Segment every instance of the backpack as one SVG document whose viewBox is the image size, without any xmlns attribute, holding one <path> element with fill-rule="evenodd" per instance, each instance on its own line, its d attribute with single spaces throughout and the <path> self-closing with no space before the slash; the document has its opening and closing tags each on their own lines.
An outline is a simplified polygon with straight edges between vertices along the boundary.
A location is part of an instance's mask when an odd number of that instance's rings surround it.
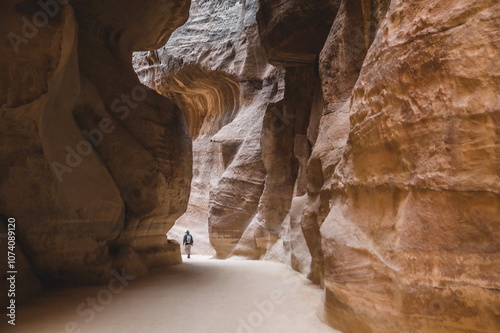
<svg viewBox="0 0 500 333">
<path fill-rule="evenodd" d="M 190 235 L 186 235 L 186 244 L 190 244 L 192 241 L 192 236 Z"/>
</svg>

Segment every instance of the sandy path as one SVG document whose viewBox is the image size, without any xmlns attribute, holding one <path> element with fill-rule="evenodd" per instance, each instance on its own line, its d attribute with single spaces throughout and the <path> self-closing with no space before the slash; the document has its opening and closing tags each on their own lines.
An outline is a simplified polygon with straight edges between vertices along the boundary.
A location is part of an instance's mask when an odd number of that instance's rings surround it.
<svg viewBox="0 0 500 333">
<path fill-rule="evenodd" d="M 283 264 L 259 261 L 213 260 L 206 257 L 194 256 L 181 265 L 159 271 L 149 277 L 131 280 L 114 281 L 109 287 L 87 287 L 53 292 L 33 299 L 30 303 L 18 309 L 16 325 L 5 328 L 5 316 L 0 325 L 2 332 L 42 333 L 110 333 L 185 332 L 210 333 L 293 332 L 337 332 L 320 322 L 314 314 L 322 293 L 320 289 Z"/>
</svg>

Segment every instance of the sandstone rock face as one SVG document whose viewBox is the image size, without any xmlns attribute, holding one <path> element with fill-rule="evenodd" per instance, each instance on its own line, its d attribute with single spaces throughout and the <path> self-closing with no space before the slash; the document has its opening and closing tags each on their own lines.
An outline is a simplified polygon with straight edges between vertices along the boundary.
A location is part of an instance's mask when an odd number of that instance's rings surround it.
<svg viewBox="0 0 500 333">
<path fill-rule="evenodd" d="M 307 54 L 298 67 L 296 58 L 287 59 L 290 66 L 286 71 L 277 69 L 266 63 L 257 27 L 258 5 L 256 1 L 239 2 L 193 1 L 189 22 L 173 34 L 165 48 L 152 52 L 135 54 L 134 60 L 135 67 L 144 83 L 176 101 L 185 112 L 191 132 L 196 139 L 193 144 L 194 158 L 194 179 L 188 211 L 176 224 L 169 235 L 179 240 L 186 229 L 190 229 L 201 241 L 196 250 L 202 253 L 212 253 L 212 245 L 218 257 L 237 255 L 252 258 L 268 257 L 293 264 L 295 268 L 309 275 L 311 258 L 299 223 L 291 229 L 289 212 L 294 194 L 305 195 L 307 186 L 307 164 L 311 151 L 308 136 L 315 136 L 315 130 L 308 130 L 311 108 L 314 109 L 312 122 L 318 126 L 323 104 L 318 70 L 314 66 L 314 58 L 318 56 L 337 8 L 328 6 L 329 22 L 320 24 L 325 38 L 318 40 L 317 29 L 311 29 L 295 42 Z M 288 243 L 285 229 L 297 234 L 296 241 Z M 323 5 L 311 8 L 311 12 L 325 16 Z M 270 32 L 286 30 L 279 21 Z M 299 13 L 297 2 L 290 12 Z M 211 244 L 202 243 L 206 234 Z M 306 14 L 303 19 L 311 20 Z M 314 278 L 319 281 L 319 273 Z"/>
<path fill-rule="evenodd" d="M 350 126 L 343 155 L 332 173 L 322 172 L 332 182 L 322 186 L 330 192 L 330 210 L 321 227 L 326 293 L 325 311 L 328 321 L 334 326 L 347 331 L 370 332 L 430 331 L 435 332 L 460 331 L 494 331 L 499 329 L 498 308 L 500 303 L 498 265 L 500 212 L 498 132 L 499 128 L 498 67 L 494 65 L 499 39 L 498 5 L 491 1 L 457 2 L 394 1 L 377 4 L 383 13 L 373 12 L 371 26 L 375 32 L 374 40 L 363 39 L 370 45 L 353 89 L 348 110 Z M 343 62 L 335 54 L 336 32 L 334 28 L 322 53 L 320 65 L 326 99 L 336 103 L 337 92 L 330 88 L 344 73 L 331 71 Z M 336 18 L 345 22 L 363 12 L 363 7 L 355 9 L 346 5 L 345 15 Z M 344 109 L 333 104 L 326 112 L 339 113 Z M 338 161 L 319 158 L 323 166 Z"/>
<path fill-rule="evenodd" d="M 174 33 L 165 47 L 153 52 L 139 53 L 134 56 L 135 67 L 144 83 L 176 101 L 184 111 L 193 137 L 193 152 L 194 170 L 191 195 L 188 210 L 169 233 L 169 237 L 180 239 L 187 228 L 195 236 L 195 253 L 215 253 L 221 258 L 235 253 L 237 247 L 247 243 L 251 244 L 246 254 L 251 257 L 260 256 L 256 248 L 253 233 L 244 234 L 258 210 L 260 198 L 265 187 L 266 170 L 262 157 L 261 140 L 266 109 L 269 103 L 278 101 L 283 94 L 283 73 L 267 63 L 261 49 L 256 22 L 257 2 L 253 1 L 193 1 L 189 21 Z"/>
<path fill-rule="evenodd" d="M 110 1 L 72 1 L 71 5 L 44 7 L 34 1 L 13 0 L 1 3 L 1 34 L 8 37 L 0 47 L 1 58 L 0 125 L 2 158 L 0 162 L 0 210 L 3 215 L 16 218 L 18 247 L 26 256 L 36 276 L 45 284 L 64 283 L 106 283 L 115 269 L 126 268 L 131 275 L 144 275 L 150 267 L 181 262 L 178 243 L 166 241 L 165 233 L 186 209 L 191 177 L 191 142 L 184 116 L 175 103 L 141 84 L 131 65 L 132 52 L 157 48 L 163 45 L 173 30 L 187 20 L 189 1 L 130 1 L 126 4 Z"/>
<path fill-rule="evenodd" d="M 428 1 L 343 1 L 320 56 L 319 65 L 324 105 L 317 128 L 312 107 L 308 137 L 313 146 L 307 169 L 307 195 L 293 199 L 290 225 L 300 223 L 311 254 L 311 278 L 317 278 L 325 285 L 324 318 L 331 325 L 346 332 L 486 332 L 499 330 L 498 240 L 500 211 L 498 133 L 498 66 L 493 65 L 498 54 L 499 22 L 495 15 L 500 7 L 491 1 L 433 3 Z M 280 59 L 285 65 L 290 56 Z"/>
</svg>

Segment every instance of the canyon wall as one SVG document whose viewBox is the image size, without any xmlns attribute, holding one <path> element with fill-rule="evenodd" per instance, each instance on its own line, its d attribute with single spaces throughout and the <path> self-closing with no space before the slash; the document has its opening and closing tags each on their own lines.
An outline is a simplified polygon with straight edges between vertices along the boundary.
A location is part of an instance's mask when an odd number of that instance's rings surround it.
<svg viewBox="0 0 500 333">
<path fill-rule="evenodd" d="M 195 229 L 202 239 L 207 233 L 211 243 L 200 244 L 200 253 L 211 253 L 210 244 L 218 257 L 239 256 L 283 261 L 326 288 L 321 315 L 330 325 L 346 332 L 488 332 L 500 330 L 499 257 L 500 178 L 498 72 L 499 21 L 496 1 L 363 0 L 281 1 L 193 1 L 190 19 L 161 51 L 137 54 L 134 62 L 143 82 L 178 103 L 185 113 L 194 141 L 194 185 L 187 213 L 177 221 L 172 233 L 178 239 L 186 229 Z"/>
<path fill-rule="evenodd" d="M 333 326 L 346 331 L 490 332 L 500 329 L 499 311 L 500 299 L 499 289 L 500 179 L 498 68 L 495 64 L 500 39 L 498 14 L 499 4 L 492 1 L 394 1 L 356 1 L 344 4 L 319 59 L 326 105 L 322 121 L 330 124 L 318 136 L 329 136 L 342 123 L 330 122 L 337 117 L 348 117 L 348 132 L 344 132 L 345 145 L 340 160 L 322 156 L 324 148 L 314 148 L 313 157 L 321 167 L 325 182 L 321 188 L 329 195 L 329 212 L 321 223 L 322 251 L 324 257 L 325 317 Z M 334 86 L 348 77 L 345 54 L 362 54 L 363 43 L 351 44 L 355 40 L 363 41 L 367 52 L 353 86 L 346 103 L 338 100 L 339 93 Z M 345 39 L 349 31 L 359 31 L 358 38 Z"/>
<path fill-rule="evenodd" d="M 107 283 L 116 269 L 120 274 L 145 275 L 151 267 L 181 262 L 179 243 L 166 241 L 165 233 L 186 210 L 191 178 L 191 140 L 183 114 L 174 102 L 141 84 L 132 67 L 132 52 L 155 49 L 165 44 L 172 31 L 187 20 L 190 1 L 128 1 L 126 5 L 115 1 L 71 1 L 71 5 L 60 5 L 56 2 L 9 0 L 0 4 L 0 29 L 3 41 L 0 47 L 0 152 L 0 208 L 3 232 L 7 218 L 16 218 L 16 252 L 19 259 L 18 275 L 19 291 L 30 290 L 39 280 L 42 284 Z M 5 258 L 2 254 L 2 280 L 7 272 Z"/>
<path fill-rule="evenodd" d="M 307 195 L 293 200 L 297 210 L 291 212 L 292 220 L 300 224 L 312 255 L 312 277 L 318 276 L 326 291 L 323 312 L 324 319 L 334 327 L 347 332 L 477 332 L 491 332 L 499 329 L 499 263 L 500 181 L 498 69 L 495 65 L 499 39 L 498 4 L 492 1 L 342 1 L 318 61 L 324 107 L 321 113 L 317 134 L 311 137 L 312 152 L 307 165 Z M 283 14 L 283 6 L 267 6 L 261 6 L 262 31 L 279 31 L 280 24 L 288 27 L 286 17 L 296 15 L 292 9 Z M 281 48 L 269 49 L 269 59 L 293 67 L 297 60 L 287 56 L 283 44 L 283 57 L 275 59 Z M 272 33 L 266 33 L 267 43 L 273 45 Z M 292 37 L 304 30 L 297 26 L 298 33 L 289 30 Z"/>
</svg>

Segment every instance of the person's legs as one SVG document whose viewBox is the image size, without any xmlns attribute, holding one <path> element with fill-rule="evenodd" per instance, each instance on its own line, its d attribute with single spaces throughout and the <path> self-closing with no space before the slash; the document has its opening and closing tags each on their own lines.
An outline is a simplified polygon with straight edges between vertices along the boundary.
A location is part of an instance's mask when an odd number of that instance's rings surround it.
<svg viewBox="0 0 500 333">
<path fill-rule="evenodd" d="M 185 249 L 186 253 L 188 256 L 188 258 L 190 258 L 191 250 L 192 245 L 185 245 Z"/>
</svg>

